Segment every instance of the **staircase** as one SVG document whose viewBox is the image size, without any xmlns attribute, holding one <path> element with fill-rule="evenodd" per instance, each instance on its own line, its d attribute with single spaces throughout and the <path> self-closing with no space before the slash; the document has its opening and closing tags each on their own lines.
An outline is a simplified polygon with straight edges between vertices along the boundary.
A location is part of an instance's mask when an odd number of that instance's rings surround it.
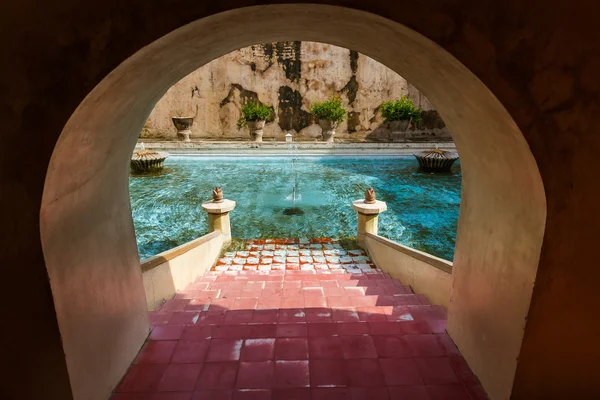
<svg viewBox="0 0 600 400">
<path fill-rule="evenodd" d="M 113 396 L 113 400 L 225 400 L 373 399 L 439 400 L 444 399 L 487 399 L 485 392 L 445 331 L 446 311 L 442 306 L 430 305 L 426 298 L 376 268 L 363 250 L 346 248 L 332 240 L 296 240 L 249 241 L 246 251 L 225 253 L 211 270 L 163 305 L 159 312 L 150 313 L 152 330 L 146 343 Z"/>
</svg>

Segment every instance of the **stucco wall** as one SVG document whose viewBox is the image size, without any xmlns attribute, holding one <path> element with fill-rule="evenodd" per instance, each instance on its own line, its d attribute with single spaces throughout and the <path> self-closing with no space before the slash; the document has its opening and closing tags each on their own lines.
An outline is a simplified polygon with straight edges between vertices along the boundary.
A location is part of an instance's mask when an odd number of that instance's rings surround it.
<svg viewBox="0 0 600 400">
<path fill-rule="evenodd" d="M 178 290 L 183 290 L 199 276 L 212 267 L 216 260 L 223 246 L 223 235 L 218 231 L 214 231 L 197 239 L 142 261 L 142 272 L 145 292 L 149 311 L 154 311 L 160 308 L 164 301 L 172 298 Z"/>
<path fill-rule="evenodd" d="M 238 129 L 236 125 L 242 104 L 250 100 L 258 100 L 274 107 L 273 119 L 266 124 L 264 138 L 283 140 L 286 133 L 298 134 L 297 140 L 311 140 L 321 134 L 321 129 L 312 119 L 308 112 L 313 102 L 339 96 L 349 112 L 348 117 L 336 130 L 337 139 L 391 141 L 416 140 L 451 141 L 450 132 L 427 98 L 405 79 L 384 65 L 367 56 L 348 49 L 323 43 L 294 41 L 258 44 L 234 51 L 212 61 L 191 73 L 171 87 L 159 101 L 149 117 L 141 134 L 141 138 L 176 138 L 176 131 L 170 118 L 179 114 L 197 116 L 192 127 L 192 137 L 218 139 L 249 138 L 247 129 Z M 425 111 L 423 122 L 401 132 L 392 129 L 384 122 L 379 109 L 382 102 L 397 99 L 404 95 L 408 96 Z"/>
<path fill-rule="evenodd" d="M 452 282 L 452 263 L 402 245 L 377 235 L 367 234 L 365 238 L 369 254 L 377 267 L 412 288 L 415 293 L 426 295 L 431 304 L 441 305 L 448 307 Z"/>
</svg>

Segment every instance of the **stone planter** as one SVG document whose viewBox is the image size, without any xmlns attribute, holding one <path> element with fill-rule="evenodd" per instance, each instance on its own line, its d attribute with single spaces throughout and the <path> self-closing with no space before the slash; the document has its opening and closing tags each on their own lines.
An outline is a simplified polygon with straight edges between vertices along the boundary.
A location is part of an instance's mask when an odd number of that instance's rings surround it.
<svg viewBox="0 0 600 400">
<path fill-rule="evenodd" d="M 194 117 L 172 117 L 172 121 L 174 125 L 177 130 L 177 135 L 179 140 L 189 142 L 191 133 L 191 128 L 194 121 Z"/>
<path fill-rule="evenodd" d="M 251 141 L 256 142 L 262 142 L 263 134 L 263 129 L 265 125 L 265 121 L 263 120 L 261 121 L 247 121 L 247 126 L 249 130 Z"/>
<path fill-rule="evenodd" d="M 158 152 L 147 150 L 143 150 L 133 154 L 131 158 L 130 165 L 131 171 L 136 174 L 156 173 L 162 171 L 164 168 L 164 160 L 170 155 L 165 152 Z"/>
<path fill-rule="evenodd" d="M 410 121 L 406 120 L 401 120 L 403 121 L 389 121 L 389 128 L 391 132 L 403 132 L 407 131 L 409 124 Z"/>
<path fill-rule="evenodd" d="M 437 150 L 429 150 L 413 154 L 417 160 L 421 169 L 427 172 L 448 172 L 455 161 L 459 158 L 457 153 L 440 150 L 436 149 Z"/>
<path fill-rule="evenodd" d="M 318 120 L 318 123 L 322 130 L 323 141 L 330 143 L 333 143 L 334 139 L 335 130 L 338 126 L 338 122 L 337 121 L 327 120 Z"/>
</svg>

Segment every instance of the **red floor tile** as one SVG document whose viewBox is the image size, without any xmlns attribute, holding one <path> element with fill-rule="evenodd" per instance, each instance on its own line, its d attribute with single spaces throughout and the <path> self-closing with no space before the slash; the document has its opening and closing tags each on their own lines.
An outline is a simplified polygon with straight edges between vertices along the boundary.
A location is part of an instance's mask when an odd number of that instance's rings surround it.
<svg viewBox="0 0 600 400">
<path fill-rule="evenodd" d="M 329 307 L 352 307 L 353 303 L 347 295 L 343 295 L 341 296 L 332 296 L 325 298 L 327 299 L 327 303 Z"/>
<path fill-rule="evenodd" d="M 372 339 L 370 336 L 341 336 L 340 339 L 342 347 L 344 358 L 349 359 L 356 359 L 377 358 L 377 352 Z"/>
<path fill-rule="evenodd" d="M 230 310 L 226 312 L 224 322 L 226 324 L 238 324 L 247 323 L 252 321 L 253 314 L 253 310 Z"/>
<path fill-rule="evenodd" d="M 202 364 L 170 364 L 165 371 L 157 386 L 157 390 L 162 392 L 181 391 L 192 391 L 194 388 L 200 374 L 202 368 Z"/>
<path fill-rule="evenodd" d="M 251 322 L 256 323 L 275 323 L 278 321 L 279 313 L 279 309 L 258 309 L 253 312 Z M 259 302 L 260 304 L 260 299 Z"/>
<path fill-rule="evenodd" d="M 431 385 L 427 386 L 427 390 L 430 396 L 431 400 L 472 400 L 468 393 L 462 385 L 454 384 L 456 385 Z"/>
<path fill-rule="evenodd" d="M 297 388 L 279 389 L 277 388 L 272 390 L 272 400 L 311 400 L 311 390 L 308 388 Z"/>
<path fill-rule="evenodd" d="M 410 349 L 406 342 L 402 336 L 374 336 L 373 341 L 378 354 L 379 358 L 406 358 L 412 356 Z"/>
<path fill-rule="evenodd" d="M 344 308 L 332 308 L 332 314 L 334 321 L 339 322 L 356 322 L 360 320 L 355 308 L 351 307 L 346 307 Z"/>
<path fill-rule="evenodd" d="M 300 360 L 277 360 L 275 363 L 273 379 L 273 386 L 279 388 L 305 387 L 309 387 L 309 366 L 308 361 Z"/>
<path fill-rule="evenodd" d="M 256 308 L 257 306 L 258 300 L 258 296 L 256 297 L 237 297 L 234 302 L 234 304 L 232 308 L 234 310 L 251 310 Z"/>
<path fill-rule="evenodd" d="M 311 387 L 317 387 L 321 386 L 325 387 L 338 386 L 347 386 L 349 383 L 349 379 L 346 370 L 346 365 L 344 360 L 333 359 L 325 360 L 316 360 L 310 359 L 310 377 Z"/>
<path fill-rule="evenodd" d="M 425 384 L 429 385 L 458 383 L 459 379 L 451 365 L 448 358 L 440 357 L 434 357 L 432 358 L 414 358 L 415 361 L 420 374 Z"/>
<path fill-rule="evenodd" d="M 200 340 L 209 339 L 212 337 L 212 333 L 213 327 L 209 325 L 201 325 L 203 326 L 185 327 L 180 337 L 181 340 Z"/>
<path fill-rule="evenodd" d="M 422 385 L 423 382 L 415 362 L 412 358 L 401 358 L 393 359 L 380 359 L 379 361 L 381 365 L 386 382 L 389 386 L 408 385 Z"/>
<path fill-rule="evenodd" d="M 156 326 L 152 331 L 149 337 L 150 340 L 175 340 L 179 339 L 184 329 L 184 326 Z"/>
<path fill-rule="evenodd" d="M 243 340 L 227 339 L 212 339 L 210 344 L 208 353 L 206 357 L 206 362 L 239 361 L 241 350 Z"/>
<path fill-rule="evenodd" d="M 160 311 L 162 312 L 150 312 L 148 313 L 150 322 L 150 325 L 154 326 L 161 325 L 166 325 L 171 318 L 173 314 L 173 312 L 164 312 Z"/>
<path fill-rule="evenodd" d="M 346 336 L 363 335 L 368 334 L 369 330 L 369 325 L 365 322 L 337 322 L 338 332 L 340 336 Z"/>
<path fill-rule="evenodd" d="M 281 323 L 277 325 L 277 337 L 303 337 L 307 336 L 307 323 Z"/>
<path fill-rule="evenodd" d="M 350 396 L 351 400 L 389 400 L 390 398 L 389 392 L 387 387 L 351 387 L 350 390 Z"/>
<path fill-rule="evenodd" d="M 328 308 L 308 308 L 305 310 L 306 316 L 306 322 L 333 322 L 332 311 Z"/>
<path fill-rule="evenodd" d="M 271 388 L 273 383 L 273 373 L 274 361 L 263 361 L 261 362 L 240 362 L 239 367 L 238 376 L 236 382 L 236 388 L 246 388 L 250 389 L 263 388 Z"/>
<path fill-rule="evenodd" d="M 203 363 L 209 348 L 210 342 L 209 340 L 195 340 L 189 341 L 183 340 L 179 340 L 171 358 L 171 363 Z"/>
<path fill-rule="evenodd" d="M 242 339 L 246 337 L 246 324 L 236 324 L 234 325 L 215 325 L 212 330 L 212 338 L 223 339 L 223 338 L 236 339 Z"/>
<path fill-rule="evenodd" d="M 445 352 L 435 336 L 431 334 L 425 334 L 421 335 L 404 335 L 403 337 L 408 345 L 413 356 L 418 357 L 432 357 L 441 356 L 445 355 Z"/>
<path fill-rule="evenodd" d="M 327 299 L 324 297 L 305 297 L 304 300 L 304 307 L 308 309 L 313 308 L 325 308 L 328 306 Z"/>
<path fill-rule="evenodd" d="M 323 336 L 319 337 L 309 337 L 309 350 L 311 359 L 340 359 L 344 358 L 344 353 L 342 347 L 342 343 L 339 337 L 335 336 Z"/>
<path fill-rule="evenodd" d="M 306 322 L 306 314 L 304 308 L 290 308 L 288 309 L 284 309 L 280 310 L 279 315 L 279 322 L 287 323 L 290 322 Z"/>
<path fill-rule="evenodd" d="M 201 371 L 200 376 L 196 383 L 196 390 L 206 390 L 229 389 L 233 388 L 236 379 L 238 366 L 237 362 L 214 362 L 209 363 L 205 363 Z"/>
<path fill-rule="evenodd" d="M 233 391 L 233 400 L 272 400 L 272 393 L 270 390 L 262 389 L 241 389 Z"/>
<path fill-rule="evenodd" d="M 277 324 L 273 323 L 266 323 L 264 324 L 247 324 L 245 332 L 245 337 L 250 338 L 273 338 L 277 336 Z"/>
<path fill-rule="evenodd" d="M 232 390 L 203 390 L 201 391 L 197 391 L 192 394 L 191 400 L 232 400 L 233 395 Z"/>
<path fill-rule="evenodd" d="M 275 360 L 303 360 L 308 359 L 308 342 L 306 338 L 300 337 L 295 338 L 278 338 L 275 343 Z"/>
<path fill-rule="evenodd" d="M 425 386 L 397 386 L 393 387 L 390 387 L 389 390 L 391 397 L 391 399 L 396 400 L 396 399 L 401 400 L 432 400 Z"/>
<path fill-rule="evenodd" d="M 312 323 L 308 322 L 307 327 L 308 337 L 329 336 L 338 335 L 338 326 L 339 324 L 327 322 L 328 323 Z"/>
<path fill-rule="evenodd" d="M 354 359 L 350 360 L 346 360 L 346 370 L 348 374 L 350 386 L 368 387 L 369 386 L 384 386 L 385 384 L 381 367 L 378 360 L 374 359 Z"/>
<path fill-rule="evenodd" d="M 464 359 L 461 355 L 449 355 L 449 360 L 454 370 L 457 374 L 461 381 L 466 382 L 475 383 L 475 384 L 479 383 L 477 378 L 472 371 Z"/>
<path fill-rule="evenodd" d="M 336 387 L 332 388 L 326 387 L 316 388 L 312 389 L 312 400 L 351 400 L 351 389 L 349 388 Z"/>
<path fill-rule="evenodd" d="M 156 390 L 158 383 L 169 364 L 139 364 L 137 365 L 132 365 L 128 371 L 125 377 L 119 386 L 116 392 L 125 393 L 142 393 L 153 392 Z"/>
<path fill-rule="evenodd" d="M 262 361 L 271 360 L 274 358 L 275 344 L 275 338 L 263 338 L 261 339 L 246 339 L 242 348 L 241 355 L 241 361 Z"/>
<path fill-rule="evenodd" d="M 171 356 L 178 342 L 176 341 L 148 341 L 145 345 L 141 351 L 136 358 L 135 363 L 139 364 L 156 363 L 167 363 L 171 360 Z"/>
</svg>

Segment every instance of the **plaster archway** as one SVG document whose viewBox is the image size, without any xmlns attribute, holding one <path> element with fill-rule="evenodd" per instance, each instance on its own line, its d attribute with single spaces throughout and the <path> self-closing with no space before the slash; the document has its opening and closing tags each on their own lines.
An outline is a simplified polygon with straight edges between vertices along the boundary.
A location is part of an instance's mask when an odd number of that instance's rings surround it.
<svg viewBox="0 0 600 400">
<path fill-rule="evenodd" d="M 429 98 L 453 133 L 463 167 L 463 190 L 454 264 L 453 292 L 449 309 L 448 330 L 492 398 L 505 399 L 510 395 L 540 255 L 546 215 L 545 195 L 538 168 L 524 137 L 504 107 L 475 75 L 438 45 L 411 29 L 376 15 L 352 9 L 317 5 L 274 5 L 243 8 L 209 16 L 179 28 L 143 48 L 123 62 L 90 92 L 68 121 L 53 152 L 45 184 L 40 217 L 42 245 L 50 279 L 72 387 L 75 398 L 103 398 L 97 393 L 109 393 L 127 368 L 147 334 L 146 308 L 128 196 L 128 161 L 144 121 L 162 94 L 176 81 L 207 62 L 240 47 L 262 42 L 294 40 L 319 41 L 353 49 L 378 60 L 406 78 Z"/>
</svg>

